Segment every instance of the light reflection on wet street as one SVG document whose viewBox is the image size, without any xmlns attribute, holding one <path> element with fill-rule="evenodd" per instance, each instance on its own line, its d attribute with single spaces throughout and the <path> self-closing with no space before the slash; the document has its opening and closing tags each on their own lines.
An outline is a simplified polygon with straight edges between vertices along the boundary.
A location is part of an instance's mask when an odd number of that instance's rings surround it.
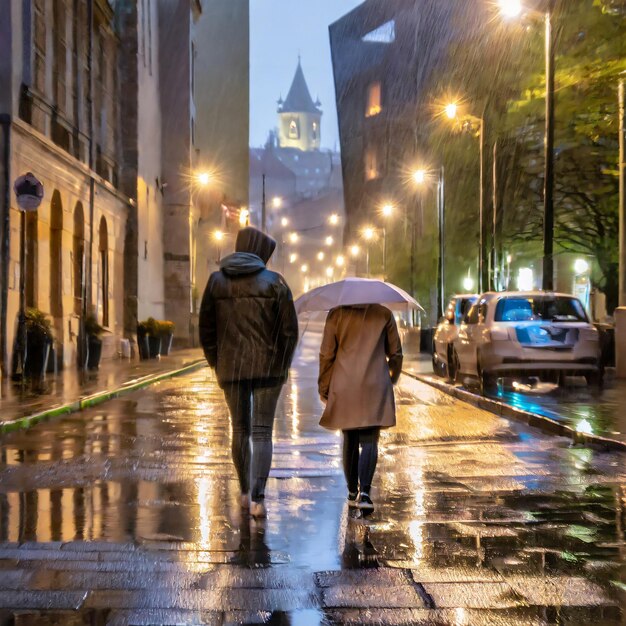
<svg viewBox="0 0 626 626">
<path fill-rule="evenodd" d="M 349 518 L 339 453 L 340 437 L 316 426 L 321 410 L 316 387 L 318 335 L 308 331 L 278 407 L 273 468 L 267 491 L 268 520 L 254 523 L 238 507 L 238 485 L 230 457 L 229 423 L 222 394 L 206 369 L 72 416 L 0 439 L 0 624 L 456 624 L 624 624 L 626 465 L 624 457 L 575 446 L 463 404 L 405 376 L 398 389 L 399 425 L 382 436 L 382 452 L 373 495 L 378 508 L 369 520 Z"/>
</svg>

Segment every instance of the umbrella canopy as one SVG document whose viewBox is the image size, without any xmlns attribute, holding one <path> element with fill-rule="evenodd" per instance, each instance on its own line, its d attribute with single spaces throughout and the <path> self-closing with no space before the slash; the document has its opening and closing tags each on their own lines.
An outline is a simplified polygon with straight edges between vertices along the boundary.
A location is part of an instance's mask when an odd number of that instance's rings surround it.
<svg viewBox="0 0 626 626">
<path fill-rule="evenodd" d="M 316 288 L 300 296 L 295 303 L 296 310 L 298 314 L 315 311 L 326 311 L 339 306 L 346 306 L 362 304 L 381 304 L 393 310 L 402 310 L 417 309 L 424 312 L 424 310 L 418 302 L 406 292 L 395 285 L 374 279 L 356 278 L 346 278 L 346 279 Z"/>
</svg>

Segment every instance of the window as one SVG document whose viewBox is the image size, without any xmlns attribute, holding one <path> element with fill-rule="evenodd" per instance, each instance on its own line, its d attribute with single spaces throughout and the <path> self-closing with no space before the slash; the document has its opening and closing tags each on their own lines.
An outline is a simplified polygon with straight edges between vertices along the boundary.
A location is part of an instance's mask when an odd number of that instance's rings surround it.
<svg viewBox="0 0 626 626">
<path fill-rule="evenodd" d="M 299 139 L 300 137 L 299 129 L 297 121 L 294 119 L 290 121 L 289 130 L 289 138 L 292 139 Z"/>
<path fill-rule="evenodd" d="M 45 0 L 35 0 L 34 7 L 34 52 L 33 59 L 34 87 L 41 93 L 45 93 L 45 77 L 46 69 L 45 65 L 46 53 L 46 27 Z"/>
<path fill-rule="evenodd" d="M 365 154 L 365 180 L 372 180 L 378 178 L 379 174 L 378 167 L 378 162 L 377 153 L 376 149 L 372 145 L 366 149 Z"/>
<path fill-rule="evenodd" d="M 53 76 L 54 102 L 61 112 L 66 111 L 66 68 L 67 64 L 66 53 L 66 8 L 64 0 L 57 0 L 53 5 L 54 38 L 53 43 L 54 47 Z"/>
<path fill-rule="evenodd" d="M 365 42 L 389 44 L 395 42 L 395 20 L 390 20 L 363 36 L 361 40 Z"/>
<path fill-rule="evenodd" d="M 59 192 L 55 190 L 52 197 L 51 207 L 50 230 L 50 246 L 49 250 L 50 254 L 49 269 L 50 273 L 49 288 L 50 310 L 52 316 L 58 318 L 63 316 L 62 297 L 62 242 L 63 220 L 63 211 Z"/>
<path fill-rule="evenodd" d="M 496 306 L 495 321 L 499 322 L 522 321 L 544 321 L 567 322 L 587 322 L 588 318 L 581 303 L 577 299 L 565 297 L 547 297 L 525 298 L 514 297 L 501 299 Z"/>
<path fill-rule="evenodd" d="M 367 97 L 366 117 L 372 117 L 378 115 L 382 111 L 381 98 L 381 83 L 379 81 L 372 83 L 368 86 Z"/>
<path fill-rule="evenodd" d="M 312 127 L 312 138 L 313 140 L 317 140 L 318 136 L 318 126 L 317 122 L 313 122 Z"/>
</svg>

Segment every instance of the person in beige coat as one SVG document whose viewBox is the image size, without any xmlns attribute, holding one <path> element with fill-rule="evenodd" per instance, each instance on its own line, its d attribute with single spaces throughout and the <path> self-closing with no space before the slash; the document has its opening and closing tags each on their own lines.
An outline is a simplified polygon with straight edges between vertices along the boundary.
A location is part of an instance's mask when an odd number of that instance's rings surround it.
<svg viewBox="0 0 626 626">
<path fill-rule="evenodd" d="M 360 508 L 365 514 L 375 509 L 369 495 L 378 457 L 378 441 L 381 428 L 394 427 L 396 422 L 393 385 L 399 380 L 403 358 L 401 344 L 395 320 L 390 310 L 378 304 L 339 306 L 329 312 L 326 322 L 320 351 L 319 394 L 326 406 L 319 424 L 326 429 L 343 431 L 343 465 L 349 492 L 348 499 L 349 506 Z"/>
</svg>

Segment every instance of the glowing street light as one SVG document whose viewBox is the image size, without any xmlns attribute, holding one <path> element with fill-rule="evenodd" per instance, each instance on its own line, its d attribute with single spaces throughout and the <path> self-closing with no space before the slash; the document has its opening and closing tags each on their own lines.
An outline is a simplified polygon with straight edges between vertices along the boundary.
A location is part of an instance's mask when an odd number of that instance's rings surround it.
<svg viewBox="0 0 626 626">
<path fill-rule="evenodd" d="M 288 218 L 284 217 L 282 218 L 281 219 L 281 225 L 282 227 L 286 227 L 289 223 L 289 222 Z"/>
<path fill-rule="evenodd" d="M 250 213 L 245 206 L 240 209 L 239 220 L 240 226 L 243 227 L 248 226 L 249 222 Z"/>
<path fill-rule="evenodd" d="M 422 169 L 415 170 L 412 176 L 413 180 L 416 184 L 421 185 L 425 183 L 426 177 L 426 171 Z"/>
<path fill-rule="evenodd" d="M 221 260 L 221 245 L 223 240 L 225 236 L 224 232 L 220 230 L 215 230 L 213 233 L 213 238 L 216 243 L 216 249 L 217 255 L 216 262 L 219 264 Z"/>
<path fill-rule="evenodd" d="M 359 246 L 355 245 L 352 245 L 350 249 L 351 256 L 355 258 L 359 256 L 360 250 Z"/>
<path fill-rule="evenodd" d="M 339 255 L 336 259 L 336 264 L 339 268 L 340 267 L 344 266 L 345 262 L 345 259 L 343 255 Z"/>
<path fill-rule="evenodd" d="M 325 244 L 328 246 L 332 246 L 334 242 L 334 240 L 332 236 L 327 236 L 325 239 Z"/>
<path fill-rule="evenodd" d="M 381 212 L 383 216 L 387 218 L 392 216 L 394 212 L 395 209 L 393 205 L 389 203 L 387 203 L 382 207 Z"/>
<path fill-rule="evenodd" d="M 274 209 L 278 209 L 282 207 L 283 201 L 281 197 L 277 196 L 275 196 L 272 200 L 272 205 Z"/>
<path fill-rule="evenodd" d="M 449 103 L 445 108 L 445 113 L 447 117 L 451 120 L 456 119 L 458 111 L 458 107 L 456 103 Z"/>
<path fill-rule="evenodd" d="M 522 12 L 523 8 L 521 0 L 498 0 L 499 5 L 501 14 L 505 17 L 511 19 L 518 17 Z"/>
<path fill-rule="evenodd" d="M 324 252 L 320 251 L 317 255 L 317 259 L 321 261 L 323 261 L 325 257 L 325 256 Z"/>
<path fill-rule="evenodd" d="M 327 267 L 326 270 L 326 276 L 331 279 L 334 273 L 334 268 L 332 267 Z"/>
<path fill-rule="evenodd" d="M 369 242 L 370 241 L 374 238 L 375 234 L 375 232 L 374 228 L 370 227 L 366 227 L 363 231 L 363 236 L 365 240 Z"/>
<path fill-rule="evenodd" d="M 339 222 L 339 216 L 336 214 L 332 214 L 329 218 L 328 220 L 331 225 L 337 225 Z"/>
<path fill-rule="evenodd" d="M 298 234 L 296 232 L 292 232 L 291 234 L 290 232 L 289 239 L 290 243 L 295 244 L 298 242 L 299 238 Z"/>
<path fill-rule="evenodd" d="M 216 230 L 213 234 L 214 239 L 218 242 L 220 242 L 222 241 L 224 237 L 224 233 L 220 230 Z"/>
<path fill-rule="evenodd" d="M 293 253 L 291 255 L 290 253 L 289 260 L 290 264 L 294 264 L 297 260 L 298 257 L 297 254 Z"/>
<path fill-rule="evenodd" d="M 464 277 L 463 282 L 463 289 L 464 289 L 466 293 L 470 293 L 473 291 L 474 287 L 474 281 L 469 274 L 468 276 Z"/>
<path fill-rule="evenodd" d="M 211 179 L 211 175 L 210 173 L 205 171 L 206 172 L 200 172 L 196 175 L 196 179 L 199 184 L 203 186 L 207 186 L 210 183 Z"/>
<path fill-rule="evenodd" d="M 304 273 L 308 272 L 309 267 L 308 266 L 307 264 L 303 264 L 300 269 L 301 269 L 301 272 Z"/>
</svg>

